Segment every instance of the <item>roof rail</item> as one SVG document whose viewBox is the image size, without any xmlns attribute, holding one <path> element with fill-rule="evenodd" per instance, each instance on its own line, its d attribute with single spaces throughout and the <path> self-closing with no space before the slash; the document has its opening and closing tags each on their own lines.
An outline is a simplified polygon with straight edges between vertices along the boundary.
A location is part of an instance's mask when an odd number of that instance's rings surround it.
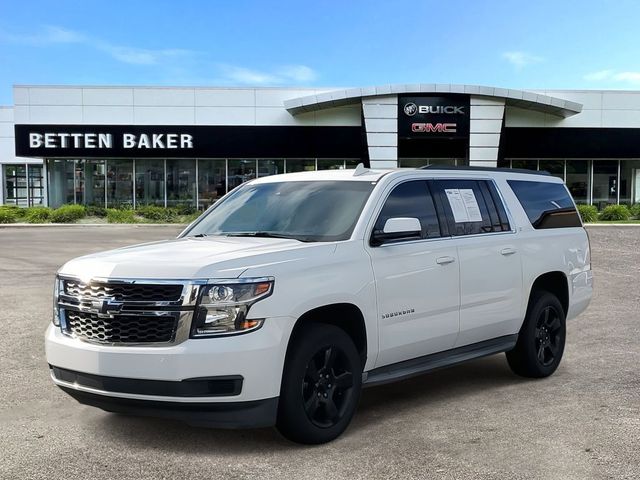
<svg viewBox="0 0 640 480">
<path fill-rule="evenodd" d="M 538 175 L 543 175 L 547 176 L 551 175 L 549 172 L 541 170 L 533 170 L 513 168 L 495 167 L 464 166 L 441 165 L 433 164 L 421 167 L 418 169 L 433 170 L 447 170 L 470 171 L 484 171 L 495 172 L 514 173 Z"/>
</svg>

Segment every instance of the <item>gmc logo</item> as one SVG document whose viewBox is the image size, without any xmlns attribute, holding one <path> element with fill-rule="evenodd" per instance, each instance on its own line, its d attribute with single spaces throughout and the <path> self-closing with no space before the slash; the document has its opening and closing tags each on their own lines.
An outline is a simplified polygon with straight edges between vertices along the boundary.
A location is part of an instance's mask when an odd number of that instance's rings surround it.
<svg viewBox="0 0 640 480">
<path fill-rule="evenodd" d="M 457 123 L 412 123 L 411 128 L 412 132 L 421 133 L 457 133 Z"/>
</svg>

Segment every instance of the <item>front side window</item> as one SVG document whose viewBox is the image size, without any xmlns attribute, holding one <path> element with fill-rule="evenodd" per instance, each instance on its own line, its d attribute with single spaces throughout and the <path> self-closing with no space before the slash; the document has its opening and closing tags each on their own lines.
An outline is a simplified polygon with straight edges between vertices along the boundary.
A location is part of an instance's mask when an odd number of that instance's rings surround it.
<svg viewBox="0 0 640 480">
<path fill-rule="evenodd" d="M 419 220 L 422 228 L 421 238 L 434 238 L 441 237 L 440 226 L 433 200 L 426 181 L 408 181 L 395 187 L 386 200 L 382 210 L 375 224 L 374 230 L 378 232 L 382 232 L 386 221 L 391 218 L 403 217 L 416 218 Z"/>
<path fill-rule="evenodd" d="M 573 202 L 565 186 L 559 183 L 555 183 L 532 181 L 508 180 L 508 183 L 524 209 L 533 227 L 537 229 L 572 227 L 578 227 L 582 226 L 581 222 Z"/>
<path fill-rule="evenodd" d="M 296 239 L 302 241 L 337 241 L 349 239 L 363 208 L 374 186 L 372 182 L 358 181 L 299 181 L 295 182 L 274 182 L 242 185 L 230 195 L 218 203 L 190 230 L 186 232 L 187 236 L 204 235 L 273 237 Z"/>
</svg>

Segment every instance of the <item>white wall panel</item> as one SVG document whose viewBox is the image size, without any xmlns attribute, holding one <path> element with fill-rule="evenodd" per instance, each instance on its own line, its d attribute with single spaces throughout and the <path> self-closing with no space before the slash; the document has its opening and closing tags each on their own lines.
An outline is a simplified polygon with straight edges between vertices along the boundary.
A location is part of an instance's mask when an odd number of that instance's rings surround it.
<svg viewBox="0 0 640 480">
<path fill-rule="evenodd" d="M 292 116 L 288 111 L 283 108 L 271 107 L 259 107 L 255 109 L 255 121 L 256 125 L 315 125 L 315 112 L 302 113 Z"/>
<path fill-rule="evenodd" d="M 568 91 L 562 90 L 558 91 L 550 90 L 539 91 L 539 93 L 579 103 L 583 104 L 583 110 L 598 109 L 602 109 L 602 101 L 603 93 L 598 91 Z"/>
<path fill-rule="evenodd" d="M 602 110 L 602 127 L 621 128 L 640 127 L 640 110 Z"/>
<path fill-rule="evenodd" d="M 469 143 L 471 147 L 498 147 L 500 140 L 500 133 L 483 134 L 481 133 L 471 133 L 470 136 Z"/>
<path fill-rule="evenodd" d="M 195 106 L 255 106 L 255 89 L 195 89 Z"/>
<path fill-rule="evenodd" d="M 12 122 L 0 122 L 0 137 L 9 137 L 13 139 L 14 135 L 14 126 Z"/>
<path fill-rule="evenodd" d="M 83 108 L 83 119 L 84 123 L 93 124 L 132 124 L 134 121 L 134 106 L 107 106 L 85 105 Z"/>
<path fill-rule="evenodd" d="M 29 107 L 29 123 L 35 123 L 44 124 L 48 123 L 52 124 L 81 123 L 83 122 L 82 113 L 82 106 L 41 106 L 33 105 Z M 15 122 L 18 122 L 17 117 Z"/>
<path fill-rule="evenodd" d="M 545 115 L 545 127 L 556 127 L 560 128 L 565 127 L 572 127 L 595 128 L 603 126 L 602 119 L 604 111 L 600 110 L 583 110 L 581 113 L 567 118 L 563 118 L 548 114 Z M 626 113 L 624 112 L 615 112 L 618 113 Z"/>
<path fill-rule="evenodd" d="M 541 112 L 514 107 L 507 106 L 505 112 L 505 127 L 545 127 L 546 116 L 547 115 Z"/>
<path fill-rule="evenodd" d="M 478 119 L 502 119 L 504 111 L 504 105 L 471 105 L 470 110 L 470 116 L 471 120 Z"/>
<path fill-rule="evenodd" d="M 622 110 L 640 110 L 640 92 L 619 92 L 605 91 L 602 95 L 602 108 L 605 110 L 609 109 Z"/>
<path fill-rule="evenodd" d="M 256 122 L 255 107 L 195 107 L 195 123 L 202 125 L 255 125 Z"/>
<path fill-rule="evenodd" d="M 366 120 L 366 131 L 372 133 L 376 133 L 397 132 L 397 119 L 372 119 L 370 120 Z"/>
<path fill-rule="evenodd" d="M 393 159 L 395 160 L 370 160 L 370 165 L 372 169 L 390 169 L 397 168 L 397 160 Z"/>
<path fill-rule="evenodd" d="M 14 85 L 13 92 L 14 105 L 29 105 L 29 87 L 15 86 Z"/>
<path fill-rule="evenodd" d="M 314 94 L 316 92 L 311 89 L 290 90 L 278 89 L 256 89 L 255 94 L 255 98 L 256 106 L 261 107 L 278 107 L 283 108 L 283 102 L 286 100 L 292 99 Z"/>
<path fill-rule="evenodd" d="M 134 106 L 194 106 L 194 89 L 164 88 L 134 88 Z"/>
<path fill-rule="evenodd" d="M 176 106 L 168 107 L 154 107 L 136 106 L 134 109 L 134 123 L 145 125 L 191 125 L 195 123 L 195 115 L 193 107 L 180 107 Z"/>
<path fill-rule="evenodd" d="M 502 120 L 495 119 L 497 120 L 475 120 L 471 128 L 473 133 L 493 133 L 500 132 L 502 124 Z"/>
<path fill-rule="evenodd" d="M 82 89 L 80 88 L 52 87 L 41 87 L 37 88 L 29 88 L 29 104 L 33 106 L 36 105 L 82 105 Z"/>
<path fill-rule="evenodd" d="M 367 119 L 380 118 L 396 118 L 397 112 L 397 104 L 375 104 L 363 103 L 364 114 Z"/>
<path fill-rule="evenodd" d="M 102 106 L 133 106 L 133 88 L 85 88 L 82 89 L 83 105 L 87 106 L 91 105 Z"/>
<path fill-rule="evenodd" d="M 371 160 L 392 160 L 397 161 L 397 147 L 369 147 L 369 152 Z"/>
<path fill-rule="evenodd" d="M 26 105 L 18 105 L 14 107 L 14 122 L 17 124 L 30 123 L 30 107 Z"/>
<path fill-rule="evenodd" d="M 11 107 L 0 107 L 0 122 L 13 122 L 14 114 L 13 108 Z"/>
<path fill-rule="evenodd" d="M 374 146 L 397 147 L 398 143 L 398 137 L 396 133 L 367 133 L 367 145 L 370 147 Z"/>
<path fill-rule="evenodd" d="M 489 147 L 470 147 L 469 152 L 469 157 L 470 161 L 490 161 L 497 162 L 497 157 L 498 149 Z"/>
</svg>

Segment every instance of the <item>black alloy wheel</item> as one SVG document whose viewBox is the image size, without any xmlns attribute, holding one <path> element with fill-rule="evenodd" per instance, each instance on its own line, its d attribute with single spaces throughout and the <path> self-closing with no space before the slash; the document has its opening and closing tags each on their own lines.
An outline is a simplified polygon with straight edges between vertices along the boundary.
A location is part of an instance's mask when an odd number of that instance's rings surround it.
<svg viewBox="0 0 640 480">
<path fill-rule="evenodd" d="M 566 335 L 565 311 L 557 296 L 550 292 L 542 290 L 532 292 L 525 319 L 519 333 L 516 345 L 512 350 L 505 353 L 511 370 L 518 375 L 530 378 L 541 378 L 546 377 L 554 373 L 561 361 L 564 350 Z"/>
<path fill-rule="evenodd" d="M 561 350 L 561 334 L 562 326 L 559 313 L 553 306 L 549 305 L 544 308 L 538 317 L 535 331 L 536 347 L 536 355 L 538 360 L 542 366 L 547 367 L 553 363 Z"/>
<path fill-rule="evenodd" d="M 330 441 L 339 436 L 348 426 L 356 410 L 360 395 L 362 380 L 362 360 L 350 336 L 343 330 L 333 325 L 318 323 L 311 323 L 302 327 L 294 334 L 288 351 L 284 369 L 278 406 L 277 428 L 283 436 L 293 441 L 306 444 L 318 444 Z"/>
<path fill-rule="evenodd" d="M 302 395 L 306 414 L 313 424 L 322 428 L 332 427 L 343 417 L 353 392 L 353 373 L 345 354 L 338 346 L 327 346 L 322 348 L 312 357 L 307 365 L 302 387 Z"/>
</svg>

